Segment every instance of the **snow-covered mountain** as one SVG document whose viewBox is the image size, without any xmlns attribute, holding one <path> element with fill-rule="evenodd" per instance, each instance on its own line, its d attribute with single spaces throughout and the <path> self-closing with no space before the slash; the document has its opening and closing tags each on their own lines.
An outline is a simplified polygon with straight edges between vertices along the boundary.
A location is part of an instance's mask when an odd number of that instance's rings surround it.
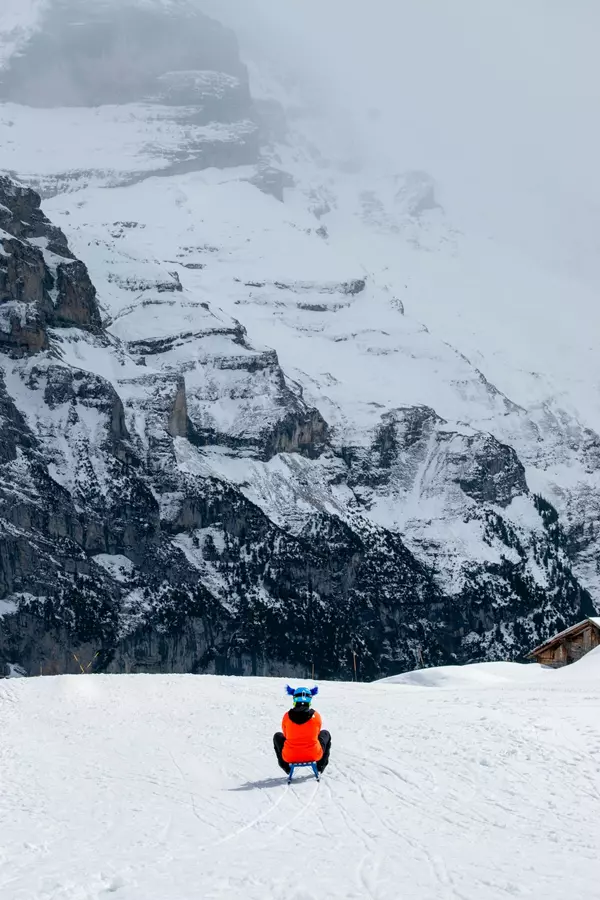
<svg viewBox="0 0 600 900">
<path fill-rule="evenodd" d="M 3 778 L 0 806 L 3 825 L 0 895 L 38 900 L 179 900 L 193 896 L 235 900 L 302 900 L 412 897 L 416 900 L 498 900 L 509 897 L 563 900 L 571 891 L 582 900 L 596 900 L 598 889 L 598 751 L 600 736 L 597 695 L 600 649 L 560 672 L 501 662 L 409 673 L 393 684 L 321 683 L 317 707 L 332 735 L 331 760 L 320 784 L 297 771 L 290 787 L 277 767 L 271 741 L 285 709 L 284 681 L 275 679 L 174 676 L 102 676 L 0 680 L 0 756 Z"/>
<path fill-rule="evenodd" d="M 239 29 L 249 75 L 233 33 L 207 3 L 41 1 L 10 4 L 0 31 L 0 165 L 9 177 L 0 181 L 0 326 L 3 418 L 0 583 L 0 656 L 36 671 L 77 671 L 82 657 L 109 671 L 142 670 L 344 673 L 357 655 L 364 678 L 426 663 L 518 656 L 560 625 L 593 612 L 600 583 L 600 403 L 598 362 L 591 338 L 600 325 L 593 270 L 546 259 L 548 246 L 489 230 L 454 199 L 460 178 L 424 138 L 385 163 L 329 115 L 312 88 L 296 78 L 293 61 L 269 37 L 234 4 L 223 6 L 221 19 Z M 388 136 L 386 115 L 374 105 L 367 116 L 373 135 Z M 46 219 L 31 188 L 41 191 Z"/>
</svg>

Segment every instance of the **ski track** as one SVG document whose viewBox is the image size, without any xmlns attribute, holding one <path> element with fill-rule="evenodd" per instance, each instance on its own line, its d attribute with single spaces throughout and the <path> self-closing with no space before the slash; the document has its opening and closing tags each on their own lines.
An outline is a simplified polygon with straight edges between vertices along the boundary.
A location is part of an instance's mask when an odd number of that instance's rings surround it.
<svg viewBox="0 0 600 900">
<path fill-rule="evenodd" d="M 555 672 L 532 682 L 532 667 L 516 667 L 513 681 L 427 688 L 398 684 L 359 685 L 323 684 L 318 706 L 333 734 L 332 762 L 320 783 L 304 775 L 288 787 L 273 758 L 271 739 L 285 707 L 282 683 L 274 679 L 241 679 L 204 676 L 81 676 L 0 682 L 0 900 L 236 900 L 317 900 L 325 897 L 355 900 L 508 900 L 514 898 L 565 900 L 565 883 L 577 900 L 596 900 L 599 876 L 600 702 L 592 685 L 600 673 L 599 654 L 594 667 L 581 668 L 582 678 Z"/>
</svg>

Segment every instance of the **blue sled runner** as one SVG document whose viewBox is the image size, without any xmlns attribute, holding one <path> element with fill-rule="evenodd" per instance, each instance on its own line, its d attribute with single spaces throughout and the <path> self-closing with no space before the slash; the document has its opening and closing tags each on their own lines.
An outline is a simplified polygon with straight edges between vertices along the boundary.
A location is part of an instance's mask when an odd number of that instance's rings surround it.
<svg viewBox="0 0 600 900">
<path fill-rule="evenodd" d="M 304 762 L 302 763 L 290 764 L 290 770 L 287 782 L 289 784 L 291 783 L 294 775 L 295 769 L 299 768 L 303 768 L 310 767 L 317 781 L 320 781 L 320 775 L 318 771 L 317 764 L 316 762 Z"/>
</svg>

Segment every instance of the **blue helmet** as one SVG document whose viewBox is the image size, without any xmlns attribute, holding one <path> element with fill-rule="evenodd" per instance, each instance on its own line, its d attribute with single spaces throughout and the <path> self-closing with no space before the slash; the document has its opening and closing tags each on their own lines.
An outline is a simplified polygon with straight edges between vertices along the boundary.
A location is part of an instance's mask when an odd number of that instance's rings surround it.
<svg viewBox="0 0 600 900">
<path fill-rule="evenodd" d="M 306 708 L 310 707 L 313 698 L 318 692 L 318 686 L 311 689 L 304 687 L 292 688 L 288 685 L 286 688 L 288 695 L 292 696 L 294 707 L 298 706 L 302 708 L 306 707 Z"/>
</svg>

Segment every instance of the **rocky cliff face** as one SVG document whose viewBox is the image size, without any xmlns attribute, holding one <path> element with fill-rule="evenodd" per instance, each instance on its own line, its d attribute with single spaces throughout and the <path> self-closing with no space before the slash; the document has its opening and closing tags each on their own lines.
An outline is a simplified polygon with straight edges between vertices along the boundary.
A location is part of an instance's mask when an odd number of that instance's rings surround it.
<svg viewBox="0 0 600 900">
<path fill-rule="evenodd" d="M 44 349 L 48 346 L 47 329 L 52 326 L 75 326 L 98 332 L 100 325 L 100 315 L 96 300 L 96 293 L 85 266 L 74 258 L 60 229 L 53 227 L 41 211 L 39 196 L 0 176 L 0 346 L 14 355 Z"/>
<path fill-rule="evenodd" d="M 102 327 L 95 293 L 84 265 L 73 258 L 62 232 L 48 222 L 34 193 L 3 180 L 2 294 L 0 300 L 4 340 L 1 361 L 0 601 L 4 612 L 0 634 L 0 656 L 35 673 L 78 671 L 81 665 L 109 671 L 209 671 L 274 674 L 314 670 L 323 676 L 347 675 L 356 650 L 362 677 L 373 677 L 421 662 L 438 663 L 510 652 L 518 656 L 538 635 L 589 608 L 590 600 L 571 573 L 562 536 L 547 532 L 548 513 L 529 542 L 501 514 L 517 498 L 529 498 L 523 470 L 514 452 L 486 435 L 457 435 L 430 409 L 407 408 L 386 416 L 367 449 L 336 448 L 322 415 L 309 407 L 284 376 L 274 353 L 254 350 L 240 325 L 219 321 L 203 306 L 193 336 L 186 330 L 141 344 L 117 338 Z M 426 460 L 452 488 L 470 501 L 490 544 L 504 546 L 502 562 L 474 567 L 457 595 L 449 597 L 435 580 L 435 570 L 419 562 L 397 533 L 369 521 L 364 512 L 377 493 L 392 497 L 399 483 L 407 484 Z M 328 473 L 319 510 L 308 468 L 304 492 L 314 510 L 291 525 L 278 524 L 229 481 L 209 473 L 205 454 L 219 451 L 265 466 L 283 458 L 291 473 L 301 460 Z M 169 364 L 169 377 L 157 370 L 155 361 L 194 339 L 194 366 Z M 122 371 L 102 376 L 89 370 L 90 361 L 111 357 Z M 361 502 L 343 506 L 334 485 L 347 484 Z M 221 423 L 213 414 L 226 395 L 236 414 Z M 546 574 L 543 589 L 531 573 L 532 557 Z M 67 346 L 75 346 L 82 366 L 68 362 Z M 299 489 L 287 515 L 301 502 Z"/>
</svg>

